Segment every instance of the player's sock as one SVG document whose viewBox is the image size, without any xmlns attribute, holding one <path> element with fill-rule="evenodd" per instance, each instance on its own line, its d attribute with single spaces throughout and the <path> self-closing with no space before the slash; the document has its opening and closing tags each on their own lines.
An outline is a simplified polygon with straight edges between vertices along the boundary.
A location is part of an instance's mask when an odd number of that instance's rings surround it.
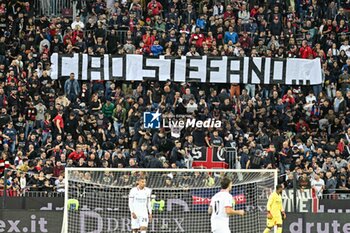
<svg viewBox="0 0 350 233">
<path fill-rule="evenodd" d="M 270 229 L 268 228 L 266 228 L 263 233 L 270 233 Z"/>
<path fill-rule="evenodd" d="M 140 233 L 146 233 L 146 230 L 141 230 Z"/>
<path fill-rule="evenodd" d="M 282 233 L 282 227 L 278 227 L 277 229 L 277 233 Z"/>
</svg>

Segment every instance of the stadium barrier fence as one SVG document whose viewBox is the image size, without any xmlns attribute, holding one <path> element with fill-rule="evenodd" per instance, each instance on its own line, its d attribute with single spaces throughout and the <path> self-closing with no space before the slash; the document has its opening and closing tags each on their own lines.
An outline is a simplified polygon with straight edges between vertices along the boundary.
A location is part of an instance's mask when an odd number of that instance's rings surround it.
<svg viewBox="0 0 350 233">
<path fill-rule="evenodd" d="M 63 211 L 26 210 L 6 210 L 0 209 L 0 231 L 5 232 L 30 232 L 43 233 L 41 232 L 60 233 L 63 215 Z M 322 232 L 324 233 L 345 232 L 349 232 L 350 226 L 350 220 L 346 214 L 342 213 L 321 213 L 317 214 L 307 213 L 287 213 L 287 218 L 283 224 L 283 231 L 293 233 L 311 233 L 318 232 L 317 229 L 323 229 Z M 192 224 L 187 222 L 186 222 L 183 224 Z"/>
<path fill-rule="evenodd" d="M 323 194 L 323 199 L 327 199 L 334 200 L 342 199 L 349 200 L 350 198 L 350 191 L 347 193 L 343 193 L 344 190 L 336 189 L 335 188 L 335 193 L 329 194 Z"/>
<path fill-rule="evenodd" d="M 127 32 L 129 29 L 129 27 L 124 27 L 120 29 L 118 29 L 116 30 L 117 38 L 119 43 L 121 44 L 125 44 L 126 42 Z M 84 30 L 84 37 L 87 38 L 89 34 L 93 34 L 94 31 L 92 30 Z M 111 32 L 112 31 L 108 29 L 104 30 L 106 31 L 105 37 L 102 39 L 106 40 L 108 36 Z"/>
<path fill-rule="evenodd" d="M 0 196 L 0 209 L 28 209 L 41 210 L 39 209 L 48 210 L 57 210 L 59 211 L 63 209 L 64 198 L 61 196 L 44 197 L 42 196 L 30 196 L 16 197 L 6 198 L 6 202 L 4 201 L 5 197 Z M 320 199 L 318 202 L 318 208 L 317 213 L 350 213 L 350 202 L 346 199 Z M 291 212 L 292 209 L 287 206 L 289 200 L 285 200 L 284 205 L 286 208 L 287 212 Z M 311 212 L 309 208 L 303 209 L 298 209 L 298 212 Z M 302 201 L 302 205 L 311 205 L 307 203 L 310 200 Z M 260 211 L 265 211 L 265 206 L 259 206 Z"/>
<path fill-rule="evenodd" d="M 329 233 L 342 232 L 341 233 L 350 232 L 350 219 L 347 214 L 341 213 L 320 213 L 316 214 L 308 213 L 287 213 L 287 217 L 283 224 L 283 232 L 294 233 L 317 233 L 315 232 Z"/>
<path fill-rule="evenodd" d="M 34 11 L 35 9 L 37 15 L 56 16 L 66 15 L 69 16 L 69 15 L 73 16 L 73 7 L 76 3 L 76 1 L 68 0 L 34 0 Z"/>
</svg>

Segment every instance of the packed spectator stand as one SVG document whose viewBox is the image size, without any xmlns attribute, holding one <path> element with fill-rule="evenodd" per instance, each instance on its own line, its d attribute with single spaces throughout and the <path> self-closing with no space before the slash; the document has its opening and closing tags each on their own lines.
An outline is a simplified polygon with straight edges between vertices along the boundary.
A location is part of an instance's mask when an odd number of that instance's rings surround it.
<svg viewBox="0 0 350 233">
<path fill-rule="evenodd" d="M 213 147 L 213 138 L 221 138 L 223 147 L 236 146 L 241 169 L 262 169 L 279 168 L 282 181 L 286 188 L 293 188 L 293 170 L 298 173 L 298 188 L 316 188 L 321 194 L 350 193 L 350 68 L 349 22 L 350 2 L 345 0 L 284 1 L 280 0 L 222 0 L 121 1 L 107 0 L 74 1 L 76 12 L 72 12 L 67 8 L 50 8 L 50 0 L 1 0 L 0 5 L 0 152 L 0 189 L 4 189 L 6 179 L 8 195 L 19 195 L 29 191 L 63 191 L 64 167 L 110 167 L 181 168 L 190 167 L 191 149 L 195 147 Z M 299 58 L 308 59 L 321 58 L 324 84 L 311 86 L 262 85 L 234 83 L 227 85 L 163 82 L 78 81 L 73 72 L 69 79 L 51 80 L 51 53 L 86 53 L 90 55 L 117 54 L 141 54 L 147 56 L 167 55 L 172 56 L 217 56 Z M 198 119 L 215 118 L 224 122 L 224 128 L 207 130 L 201 129 L 183 129 L 180 136 L 173 135 L 167 130 L 144 130 L 142 116 L 144 111 L 160 109 L 163 114 L 189 114 Z M 4 169 L 13 170 L 4 177 Z M 324 186 L 316 186 L 324 180 Z"/>
</svg>

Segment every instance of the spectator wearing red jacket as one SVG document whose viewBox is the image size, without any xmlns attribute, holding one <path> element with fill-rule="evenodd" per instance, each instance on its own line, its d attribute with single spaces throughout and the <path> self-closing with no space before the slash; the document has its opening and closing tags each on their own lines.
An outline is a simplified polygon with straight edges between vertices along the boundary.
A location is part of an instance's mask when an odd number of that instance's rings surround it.
<svg viewBox="0 0 350 233">
<path fill-rule="evenodd" d="M 251 9 L 250 14 L 251 17 L 255 17 L 259 11 L 259 5 L 258 4 L 254 4 L 254 7 Z"/>
<path fill-rule="evenodd" d="M 5 170 L 6 169 L 10 167 L 10 162 L 6 160 L 7 159 L 2 156 L 4 155 L 0 155 L 0 176 L 3 175 L 3 174 Z"/>
<path fill-rule="evenodd" d="M 66 168 L 62 165 L 61 161 L 57 161 L 56 164 L 56 166 L 54 166 L 53 171 L 54 177 L 59 177 L 63 172 L 64 174 L 64 168 Z"/>
<path fill-rule="evenodd" d="M 150 48 L 151 47 L 145 46 L 145 45 L 143 41 L 142 40 L 139 44 L 139 46 L 140 48 L 136 50 L 136 52 L 134 53 L 144 55 L 149 55 L 151 53 Z"/>
<path fill-rule="evenodd" d="M 57 132 L 57 133 L 61 134 L 63 133 L 64 123 L 63 119 L 62 115 L 63 117 L 63 113 L 61 110 L 53 120 L 54 125 Z"/>
<path fill-rule="evenodd" d="M 289 105 L 294 105 L 295 103 L 295 99 L 292 93 L 292 90 L 288 90 L 287 92 L 288 93 L 284 95 L 282 99 L 283 104 L 284 103 L 287 103 Z"/>
<path fill-rule="evenodd" d="M 210 31 L 209 31 L 206 38 L 205 37 L 205 41 L 208 47 L 211 48 L 212 48 L 212 45 L 215 40 L 216 42 L 216 38 L 214 37 L 212 32 Z"/>
<path fill-rule="evenodd" d="M 152 36 L 149 29 L 147 29 L 145 34 L 142 36 L 142 40 L 144 44 L 144 47 L 150 48 L 153 44 L 155 40 L 155 36 L 153 34 Z"/>
<path fill-rule="evenodd" d="M 77 36 L 80 36 L 78 37 L 83 38 L 84 36 L 84 32 L 80 29 L 79 25 L 77 25 L 72 34 L 71 40 L 73 45 L 75 45 L 75 44 L 77 41 Z"/>
<path fill-rule="evenodd" d="M 148 3 L 147 7 L 149 14 L 149 15 L 156 16 L 154 15 L 159 15 L 161 12 L 163 8 L 162 4 L 159 2 L 155 0 L 152 0 L 152 1 Z"/>
<path fill-rule="evenodd" d="M 243 32 L 243 36 L 239 38 L 239 42 L 240 42 L 242 48 L 247 52 L 249 48 L 250 49 L 252 47 L 253 43 L 251 38 L 249 37 L 247 32 Z"/>
<path fill-rule="evenodd" d="M 310 129 L 309 125 L 304 121 L 305 120 L 301 118 L 300 120 L 299 118 L 299 121 L 296 125 L 296 132 L 299 133 L 304 132 L 308 132 Z"/>
<path fill-rule="evenodd" d="M 64 45 L 67 45 L 67 40 L 69 40 L 73 43 L 71 44 L 75 44 L 73 42 L 73 38 L 72 31 L 71 29 L 67 29 L 66 35 L 63 37 L 63 41 Z"/>
<path fill-rule="evenodd" d="M 86 158 L 83 151 L 79 148 L 77 148 L 77 150 L 70 153 L 68 157 L 68 158 L 73 160 L 73 161 L 77 162 L 81 159 L 79 158 L 83 158 L 85 160 Z"/>
<path fill-rule="evenodd" d="M 235 16 L 231 5 L 227 5 L 226 10 L 224 13 L 224 17 L 225 21 L 227 19 L 235 19 Z"/>
<path fill-rule="evenodd" d="M 301 58 L 306 59 L 313 59 L 314 57 L 314 55 L 313 51 L 309 45 L 308 45 L 306 40 L 304 40 L 303 39 L 302 46 L 299 51 L 299 54 Z"/>
<path fill-rule="evenodd" d="M 200 32 L 200 28 L 198 27 L 196 27 L 196 29 L 195 33 L 191 35 L 190 42 L 190 44 L 194 44 L 194 40 L 195 41 L 195 45 L 197 49 L 198 48 L 202 47 L 202 44 L 205 39 L 204 35 Z"/>
</svg>

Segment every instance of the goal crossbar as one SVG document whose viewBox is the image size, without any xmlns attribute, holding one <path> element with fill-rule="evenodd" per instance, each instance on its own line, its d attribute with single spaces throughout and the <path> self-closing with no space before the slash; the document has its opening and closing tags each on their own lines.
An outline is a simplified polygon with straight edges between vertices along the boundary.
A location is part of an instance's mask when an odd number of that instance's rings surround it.
<svg viewBox="0 0 350 233">
<path fill-rule="evenodd" d="M 267 172 L 276 173 L 277 175 L 278 170 L 276 169 L 168 169 L 162 168 L 158 169 L 148 168 L 83 168 L 67 167 L 66 169 L 65 167 L 65 172 L 74 171 L 92 171 L 90 172 L 98 171 L 102 172 L 106 171 L 121 172 L 126 172 L 130 171 L 137 172 L 173 172 L 177 173 L 186 172 L 221 172 L 228 173 L 226 172 L 243 173 L 262 173 Z"/>
</svg>

